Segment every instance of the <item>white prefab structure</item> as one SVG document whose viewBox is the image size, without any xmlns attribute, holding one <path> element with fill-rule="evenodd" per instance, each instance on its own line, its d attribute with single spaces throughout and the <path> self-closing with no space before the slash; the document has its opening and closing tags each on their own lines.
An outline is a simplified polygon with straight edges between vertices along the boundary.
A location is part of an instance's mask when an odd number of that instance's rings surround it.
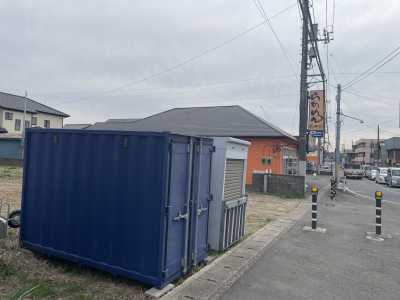
<svg viewBox="0 0 400 300">
<path fill-rule="evenodd" d="M 218 251 L 225 250 L 243 237 L 245 233 L 245 218 L 247 199 L 245 191 L 248 149 L 250 142 L 228 137 L 213 137 L 214 140 L 215 152 L 213 156 L 212 169 L 211 192 L 213 196 L 209 206 L 209 224 L 208 241 L 210 249 Z"/>
</svg>

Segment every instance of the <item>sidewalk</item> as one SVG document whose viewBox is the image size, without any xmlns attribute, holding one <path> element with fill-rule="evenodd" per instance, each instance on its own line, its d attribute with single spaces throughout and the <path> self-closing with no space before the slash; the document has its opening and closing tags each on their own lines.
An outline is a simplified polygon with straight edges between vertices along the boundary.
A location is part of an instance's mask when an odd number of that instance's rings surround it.
<svg viewBox="0 0 400 300">
<path fill-rule="evenodd" d="M 358 199 L 343 193 L 338 193 L 338 199 L 334 208 L 323 203 L 331 200 L 327 198 L 319 200 L 319 225 L 328 229 L 326 234 L 301 231 L 304 225 L 309 225 L 311 216 L 307 214 L 289 231 L 281 236 L 271 247 L 267 249 L 254 266 L 249 269 L 225 294 L 221 299 L 358 299 L 400 299 L 400 206 L 383 202 L 383 232 L 392 234 L 393 238 L 378 242 L 367 240 L 364 235 L 368 231 L 374 231 L 375 213 L 375 202 L 365 199 Z"/>
</svg>

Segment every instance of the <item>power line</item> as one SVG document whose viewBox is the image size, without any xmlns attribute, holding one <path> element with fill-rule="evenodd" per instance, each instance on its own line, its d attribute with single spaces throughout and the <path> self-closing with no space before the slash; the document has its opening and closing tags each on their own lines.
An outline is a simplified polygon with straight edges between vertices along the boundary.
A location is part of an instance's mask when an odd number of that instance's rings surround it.
<svg viewBox="0 0 400 300">
<path fill-rule="evenodd" d="M 264 18 L 267 23 L 268 26 L 273 34 L 279 45 L 281 50 L 285 57 L 289 65 L 292 70 L 293 74 L 297 80 L 299 79 L 292 60 L 291 59 L 287 51 L 279 37 L 277 33 L 273 27 L 271 22 L 265 11 L 265 10 L 262 4 L 259 0 L 253 0 L 253 2 L 256 7 L 259 11 L 261 16 Z"/>
<path fill-rule="evenodd" d="M 365 79 L 380 69 L 399 55 L 400 55 L 400 46 L 399 46 L 393 50 L 383 58 L 381 59 L 373 65 L 368 68 L 363 72 L 345 84 L 344 85 L 343 89 L 347 89 Z"/>
<path fill-rule="evenodd" d="M 203 51 L 198 54 L 183 60 L 182 61 L 164 69 L 141 78 L 127 83 L 115 88 L 110 89 L 102 91 L 102 94 L 106 94 L 110 93 L 133 86 L 140 84 L 147 81 L 171 72 L 178 69 L 203 57 L 219 49 L 224 47 L 233 42 L 237 40 L 251 32 L 261 27 L 267 23 L 265 19 L 264 21 L 257 24 L 246 29 L 242 31 L 230 38 L 220 43 L 213 47 L 207 49 Z M 297 5 L 297 2 L 288 6 L 274 14 L 270 19 L 277 17 L 282 14 L 286 12 Z M 74 102 L 94 97 L 87 97 L 68 102 Z"/>
<path fill-rule="evenodd" d="M 184 93 L 191 92 L 196 89 L 215 88 L 223 87 L 227 85 L 237 85 L 268 82 L 272 79 L 285 79 L 290 78 L 294 75 L 289 75 L 275 76 L 268 78 L 252 78 L 233 81 L 215 82 L 211 82 L 202 84 L 174 87 L 147 88 L 137 89 L 130 90 L 130 92 L 138 92 L 141 94 L 133 94 L 129 93 L 129 96 L 139 96 L 157 94 L 164 94 L 172 92 L 175 94 L 180 93 Z M 62 102 L 58 102 L 54 104 L 58 104 L 57 105 L 69 103 L 77 103 L 73 101 L 64 101 Z M 80 101 L 80 102 L 84 101 L 91 100 L 91 98 L 87 98 Z"/>
<path fill-rule="evenodd" d="M 400 71 L 383 71 L 381 72 L 376 72 L 372 75 L 400 75 Z M 342 76 L 346 76 L 359 75 L 362 73 L 360 72 L 336 72 L 335 75 Z"/>
</svg>

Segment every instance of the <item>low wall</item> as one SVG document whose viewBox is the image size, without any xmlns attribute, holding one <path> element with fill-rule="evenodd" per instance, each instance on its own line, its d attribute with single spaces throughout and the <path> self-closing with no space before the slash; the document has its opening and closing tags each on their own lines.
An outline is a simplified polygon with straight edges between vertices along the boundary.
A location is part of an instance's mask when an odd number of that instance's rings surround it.
<svg viewBox="0 0 400 300">
<path fill-rule="evenodd" d="M 280 195 L 290 197 L 304 197 L 305 191 L 305 177 L 303 176 L 281 175 L 273 174 L 257 173 L 253 173 L 253 184 L 247 187 L 249 191 L 264 193 L 268 193 Z"/>
</svg>

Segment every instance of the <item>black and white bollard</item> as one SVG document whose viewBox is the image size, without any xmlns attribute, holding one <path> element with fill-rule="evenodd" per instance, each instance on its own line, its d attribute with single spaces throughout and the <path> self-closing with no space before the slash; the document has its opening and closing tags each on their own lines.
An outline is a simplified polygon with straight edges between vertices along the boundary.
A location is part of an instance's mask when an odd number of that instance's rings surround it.
<svg viewBox="0 0 400 300">
<path fill-rule="evenodd" d="M 311 227 L 309 226 L 305 226 L 304 225 L 303 230 L 308 231 L 318 232 L 322 232 L 322 233 L 326 232 L 326 229 L 317 226 L 318 216 L 318 211 L 317 207 L 318 199 L 318 187 L 314 184 L 311 188 L 311 198 L 312 202 L 311 207 Z"/>
<path fill-rule="evenodd" d="M 318 190 L 316 186 L 313 186 L 311 191 L 312 193 L 312 207 L 311 212 L 312 210 L 312 215 L 311 228 L 314 230 L 316 230 L 317 226 L 317 200 Z"/>
<path fill-rule="evenodd" d="M 382 233 L 382 193 L 381 191 L 377 191 L 375 192 L 376 208 L 376 230 L 375 234 L 379 237 Z"/>
<path fill-rule="evenodd" d="M 385 236 L 382 232 L 382 203 L 383 193 L 380 191 L 376 191 L 375 194 L 375 200 L 376 204 L 375 209 L 376 213 L 375 220 L 375 232 L 367 232 L 367 234 L 366 238 L 370 240 L 378 241 L 382 241 L 386 238 L 391 238 L 393 237 L 389 234 L 385 234 Z"/>
<path fill-rule="evenodd" d="M 330 182 L 331 184 L 331 188 L 330 199 L 333 200 L 336 196 L 336 182 L 335 178 L 332 177 Z"/>
</svg>

